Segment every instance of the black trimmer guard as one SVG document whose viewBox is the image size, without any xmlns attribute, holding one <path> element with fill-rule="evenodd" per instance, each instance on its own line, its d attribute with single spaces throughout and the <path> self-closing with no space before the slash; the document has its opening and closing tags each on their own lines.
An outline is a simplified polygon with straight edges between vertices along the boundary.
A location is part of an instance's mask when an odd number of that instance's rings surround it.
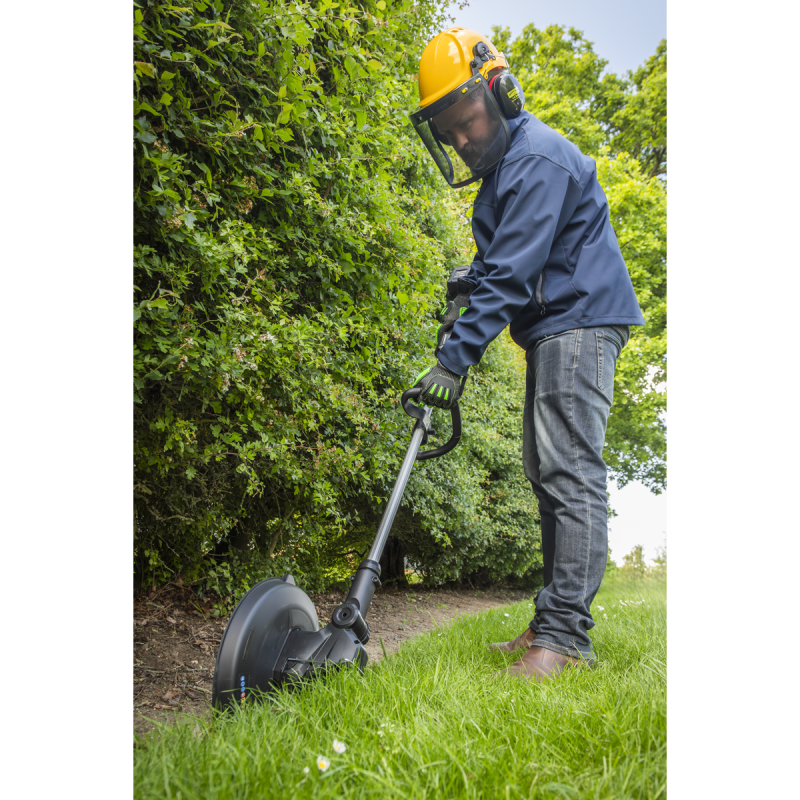
<svg viewBox="0 0 800 800">
<path fill-rule="evenodd" d="M 212 706 L 219 710 L 246 703 L 249 696 L 256 700 L 262 693 L 346 666 L 353 666 L 362 671 L 368 660 L 364 647 L 371 636 L 366 617 L 375 589 L 380 585 L 380 558 L 414 462 L 436 457 L 452 450 L 460 439 L 461 427 L 460 413 L 457 404 L 452 407 L 453 432 L 449 441 L 437 449 L 419 453 L 420 446 L 426 442 L 432 430 L 430 424 L 431 408 L 411 405 L 410 399 L 419 395 L 419 388 L 404 392 L 402 403 L 406 412 L 417 419 L 410 445 L 368 557 L 362 561 L 353 579 L 347 599 L 333 612 L 331 623 L 321 630 L 314 606 L 310 599 L 295 583 L 291 575 L 263 580 L 251 589 L 236 606 L 223 635 L 217 655 L 212 691 Z"/>
<path fill-rule="evenodd" d="M 212 706 L 218 709 L 245 704 L 248 696 L 273 690 L 285 683 L 298 682 L 324 671 L 331 665 L 342 666 L 349 664 L 362 670 L 368 659 L 362 644 L 350 630 L 329 625 L 320 630 L 316 611 L 310 598 L 295 584 L 291 574 L 280 578 L 272 578 L 260 582 L 244 596 L 235 609 L 226 628 L 218 650 L 212 687 Z"/>
</svg>

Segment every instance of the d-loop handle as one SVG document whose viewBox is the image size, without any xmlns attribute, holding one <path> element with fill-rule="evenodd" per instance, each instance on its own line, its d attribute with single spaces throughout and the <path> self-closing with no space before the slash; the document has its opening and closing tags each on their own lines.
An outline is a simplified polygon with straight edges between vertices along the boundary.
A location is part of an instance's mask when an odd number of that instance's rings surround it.
<svg viewBox="0 0 800 800">
<path fill-rule="evenodd" d="M 460 410 L 457 402 L 450 408 L 452 423 L 452 434 L 449 440 L 443 445 L 437 448 L 417 454 L 416 460 L 421 461 L 441 456 L 453 450 L 457 445 L 460 439 L 462 431 L 462 426 Z M 404 411 L 410 416 L 420 421 L 424 426 L 425 408 L 414 405 L 409 401 L 418 397 L 422 391 L 421 387 L 416 387 L 407 390 L 402 394 L 401 401 Z"/>
</svg>

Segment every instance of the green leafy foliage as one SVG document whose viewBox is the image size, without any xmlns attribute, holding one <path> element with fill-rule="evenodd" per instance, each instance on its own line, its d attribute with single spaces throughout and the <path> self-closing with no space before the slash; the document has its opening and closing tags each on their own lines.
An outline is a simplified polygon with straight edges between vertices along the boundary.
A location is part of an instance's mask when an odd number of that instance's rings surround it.
<svg viewBox="0 0 800 800">
<path fill-rule="evenodd" d="M 608 62 L 593 51 L 593 45 L 578 29 L 555 25 L 540 30 L 530 23 L 513 42 L 509 28 L 493 27 L 492 41 L 506 56 L 510 68 L 522 83 L 526 96 L 526 107 L 540 119 L 569 138 L 586 154 L 596 154 L 605 146 L 612 155 L 625 152 L 637 159 L 648 178 L 666 174 L 666 39 L 660 42 L 654 55 L 640 68 L 621 77 L 613 73 L 603 74 Z"/>
<path fill-rule="evenodd" d="M 234 597 L 266 572 L 293 571 L 307 588 L 319 589 L 347 573 L 370 538 L 407 446 L 410 424 L 398 404 L 399 395 L 432 358 L 438 309 L 449 269 L 470 260 L 471 239 L 459 216 L 458 198 L 443 185 L 406 120 L 416 101 L 415 73 L 421 49 L 444 21 L 437 0 L 352 3 L 213 0 L 178 6 L 146 0 L 135 7 L 134 42 L 134 546 L 138 583 L 162 582 L 175 573 Z M 500 342 L 474 379 L 463 444 L 455 461 L 417 471 L 397 531 L 414 530 L 431 579 L 460 576 L 492 564 L 495 574 L 524 573 L 538 557 L 527 545 L 537 536 L 533 499 L 513 500 L 522 479 L 518 450 L 519 389 L 508 386 L 511 344 Z M 446 561 L 445 552 L 483 526 L 482 557 Z M 443 501 L 461 510 L 447 524 L 436 505 Z M 491 439 L 508 428 L 510 446 Z"/>
<path fill-rule="evenodd" d="M 466 390 L 463 413 L 469 423 L 468 446 L 454 450 L 446 459 L 424 462 L 414 469 L 404 503 L 416 512 L 397 529 L 407 547 L 409 559 L 429 581 L 439 582 L 460 577 L 475 581 L 495 582 L 510 578 L 533 584 L 542 565 L 538 506 L 521 466 L 522 418 L 525 390 L 525 362 L 522 352 L 511 340 L 506 331 L 490 346 L 480 364 L 471 370 Z M 426 490 L 432 481 L 437 488 L 436 494 Z M 458 523 L 448 529 L 447 523 L 453 519 Z M 442 438 L 449 437 L 449 430 L 442 433 Z"/>
<path fill-rule="evenodd" d="M 614 76 L 605 76 L 603 90 L 599 95 L 595 104 L 598 115 L 607 124 L 611 150 L 615 152 L 627 152 L 639 161 L 647 177 L 666 176 L 667 166 L 666 128 L 667 124 L 666 104 L 667 64 L 666 40 L 662 40 L 658 46 L 655 54 L 641 67 L 628 75 L 627 80 L 621 81 Z"/>
<path fill-rule="evenodd" d="M 604 155 L 597 158 L 598 177 L 608 197 L 612 222 L 647 324 L 631 328 L 631 336 L 617 363 L 614 402 L 608 424 L 604 457 L 611 473 L 620 487 L 633 480 L 639 480 L 657 494 L 666 486 L 666 425 L 663 419 L 666 405 L 666 192 L 661 180 L 644 176 L 638 162 L 631 156 L 620 154 L 614 158 Z"/>
</svg>

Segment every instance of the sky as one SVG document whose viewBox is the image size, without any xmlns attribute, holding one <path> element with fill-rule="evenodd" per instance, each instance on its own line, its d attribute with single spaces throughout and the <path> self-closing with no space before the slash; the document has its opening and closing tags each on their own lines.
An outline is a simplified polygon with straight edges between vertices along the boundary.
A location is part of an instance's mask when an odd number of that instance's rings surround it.
<svg viewBox="0 0 800 800">
<path fill-rule="evenodd" d="M 511 28 L 512 36 L 519 35 L 527 24 L 534 23 L 539 29 L 553 23 L 580 29 L 594 45 L 595 52 L 608 61 L 606 71 L 621 73 L 636 69 L 654 52 L 661 39 L 666 37 L 666 3 L 659 0 L 559 0 L 470 0 L 469 6 L 459 11 L 457 2 L 451 6 L 448 13 L 456 19 L 454 24 L 472 28 L 489 36 L 493 24 Z M 651 561 L 666 541 L 666 492 L 656 497 L 642 483 L 634 482 L 621 489 L 609 481 L 610 505 L 617 515 L 609 521 L 609 542 L 614 560 L 621 565 L 623 556 L 639 543 L 643 546 L 646 560 Z"/>
<path fill-rule="evenodd" d="M 667 516 L 667 494 L 653 495 L 648 488 L 639 482 L 634 482 L 619 490 L 613 482 L 609 481 L 608 489 L 610 496 L 609 503 L 618 516 L 609 519 L 609 546 L 612 552 L 611 556 L 618 566 L 622 566 L 624 555 L 631 552 L 634 546 L 642 544 L 645 559 L 650 562 L 657 554 L 657 548 L 666 546 Z"/>
<path fill-rule="evenodd" d="M 455 2 L 450 7 L 448 14 L 456 19 L 454 24 L 474 29 L 488 36 L 493 25 L 510 28 L 513 36 L 519 35 L 527 24 L 534 23 L 538 29 L 553 23 L 582 30 L 588 40 L 595 43 L 594 51 L 608 61 L 606 71 L 621 73 L 635 69 L 654 53 L 659 41 L 666 36 L 666 3 L 661 0 L 560 0 L 472 0 L 462 11 Z"/>
</svg>

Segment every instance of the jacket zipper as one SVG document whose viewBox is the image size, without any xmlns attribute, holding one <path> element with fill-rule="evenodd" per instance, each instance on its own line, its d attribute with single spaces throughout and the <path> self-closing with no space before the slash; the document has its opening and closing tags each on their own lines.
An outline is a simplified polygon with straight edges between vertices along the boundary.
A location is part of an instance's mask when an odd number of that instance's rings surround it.
<svg viewBox="0 0 800 800">
<path fill-rule="evenodd" d="M 544 270 L 543 270 L 537 283 L 534 296 L 537 304 L 540 308 L 542 316 L 546 314 L 546 310 L 544 296 Z"/>
</svg>

